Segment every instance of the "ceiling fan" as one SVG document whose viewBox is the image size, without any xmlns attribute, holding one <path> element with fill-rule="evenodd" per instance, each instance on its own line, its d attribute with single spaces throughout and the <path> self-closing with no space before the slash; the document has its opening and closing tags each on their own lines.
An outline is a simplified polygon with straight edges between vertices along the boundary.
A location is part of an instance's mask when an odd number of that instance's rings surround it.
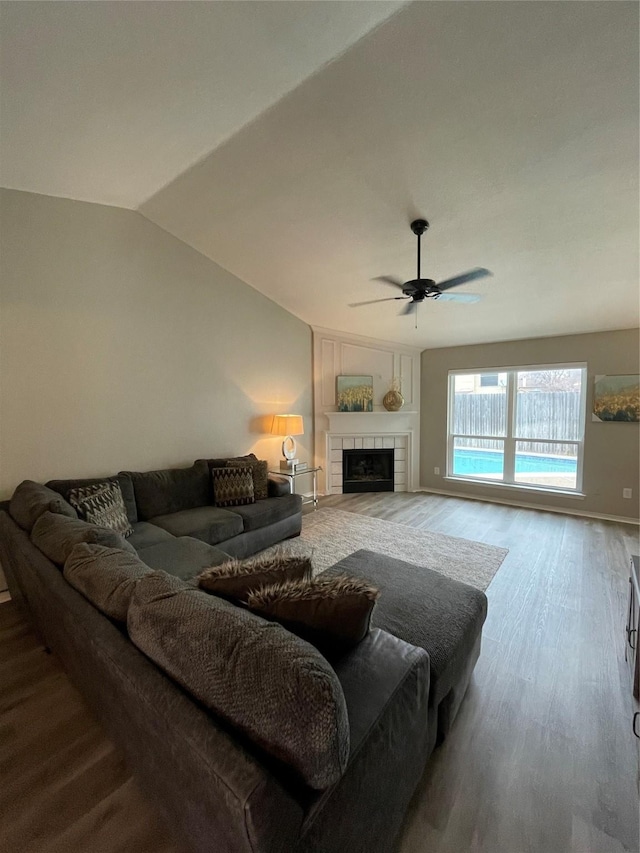
<svg viewBox="0 0 640 853">
<path fill-rule="evenodd" d="M 387 301 L 404 300 L 409 300 L 400 314 L 405 315 L 413 313 L 417 309 L 417 305 L 427 298 L 470 303 L 476 302 L 481 299 L 481 295 L 470 293 L 448 293 L 449 290 L 471 281 L 493 275 L 490 271 L 484 268 L 477 267 L 467 272 L 437 283 L 431 279 L 421 277 L 421 236 L 429 228 L 429 223 L 421 218 L 411 222 L 411 229 L 417 237 L 417 275 L 415 279 L 404 282 L 390 276 L 383 276 L 373 279 L 389 284 L 402 290 L 403 295 L 354 303 L 350 303 L 348 307 L 355 307 Z"/>
</svg>

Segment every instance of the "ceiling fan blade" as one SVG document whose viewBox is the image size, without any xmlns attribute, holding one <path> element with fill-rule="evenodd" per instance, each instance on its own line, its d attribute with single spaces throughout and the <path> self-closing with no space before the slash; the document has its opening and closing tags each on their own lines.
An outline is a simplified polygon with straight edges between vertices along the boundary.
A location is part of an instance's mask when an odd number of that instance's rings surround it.
<svg viewBox="0 0 640 853">
<path fill-rule="evenodd" d="M 379 299 L 364 301 L 356 303 L 349 303 L 347 307 L 355 307 L 388 301 L 403 300 L 410 297 L 401 296 L 399 297 L 391 297 Z"/>
<path fill-rule="evenodd" d="M 413 299 L 408 303 L 403 310 L 399 312 L 399 316 L 403 316 L 408 315 L 412 313 L 416 310 L 417 304 Z"/>
<path fill-rule="evenodd" d="M 393 277 L 387 276 L 381 276 L 372 279 L 372 281 L 378 281 L 389 284 L 402 289 L 405 284 L 398 279 Z"/>
<path fill-rule="evenodd" d="M 492 275 L 490 271 L 484 268 L 475 268 L 465 273 L 437 283 L 439 289 L 443 291 L 464 284 L 464 283 Z"/>
<path fill-rule="evenodd" d="M 443 293 L 437 297 L 438 301 L 453 301 L 463 303 L 474 303 L 479 301 L 483 298 L 478 294 L 466 293 Z"/>
</svg>

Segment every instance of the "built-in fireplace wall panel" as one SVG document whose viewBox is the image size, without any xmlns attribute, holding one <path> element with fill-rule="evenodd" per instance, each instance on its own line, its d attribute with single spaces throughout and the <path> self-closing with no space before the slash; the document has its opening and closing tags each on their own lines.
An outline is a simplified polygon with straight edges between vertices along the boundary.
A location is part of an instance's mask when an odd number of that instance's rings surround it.
<svg viewBox="0 0 640 853">
<path fill-rule="evenodd" d="M 395 442 L 396 437 L 406 442 L 404 447 L 393 448 L 404 452 L 406 458 L 394 460 L 406 470 L 396 471 L 398 489 L 410 490 L 419 488 L 420 388 L 420 349 L 315 327 L 313 352 L 315 428 L 315 463 L 323 468 L 318 484 L 320 492 L 330 492 L 338 490 L 333 484 L 332 466 L 337 460 L 331 458 L 330 439 L 358 440 Z M 336 377 L 342 374 L 360 374 L 373 376 L 373 413 L 336 413 Z M 398 414 L 387 413 L 382 404 L 382 399 L 390 387 L 394 377 L 400 378 L 405 405 Z M 341 418 L 332 417 L 333 427 L 329 416 L 341 414 Z"/>
</svg>

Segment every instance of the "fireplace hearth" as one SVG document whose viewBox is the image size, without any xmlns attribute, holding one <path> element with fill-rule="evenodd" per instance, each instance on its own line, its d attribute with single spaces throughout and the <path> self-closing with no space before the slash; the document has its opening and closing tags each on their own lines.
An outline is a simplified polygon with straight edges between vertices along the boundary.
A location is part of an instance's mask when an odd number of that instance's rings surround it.
<svg viewBox="0 0 640 853">
<path fill-rule="evenodd" d="M 394 491 L 394 450 L 386 449 L 371 449 L 343 450 L 343 493 Z"/>
</svg>

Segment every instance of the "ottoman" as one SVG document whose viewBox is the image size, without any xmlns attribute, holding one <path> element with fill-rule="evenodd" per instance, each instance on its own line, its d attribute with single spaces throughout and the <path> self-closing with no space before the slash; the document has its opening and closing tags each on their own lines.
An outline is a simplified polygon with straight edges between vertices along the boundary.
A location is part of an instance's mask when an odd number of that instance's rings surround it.
<svg viewBox="0 0 640 853">
<path fill-rule="evenodd" d="M 429 724 L 436 744 L 441 743 L 450 729 L 461 703 L 480 652 L 481 632 L 487 613 L 487 597 L 480 590 L 423 567 L 367 550 L 360 550 L 345 558 L 326 571 L 332 574 L 346 574 L 366 578 L 379 588 L 381 593 L 372 616 L 372 626 L 382 629 L 428 652 L 431 666 L 431 683 L 429 699 Z"/>
</svg>

